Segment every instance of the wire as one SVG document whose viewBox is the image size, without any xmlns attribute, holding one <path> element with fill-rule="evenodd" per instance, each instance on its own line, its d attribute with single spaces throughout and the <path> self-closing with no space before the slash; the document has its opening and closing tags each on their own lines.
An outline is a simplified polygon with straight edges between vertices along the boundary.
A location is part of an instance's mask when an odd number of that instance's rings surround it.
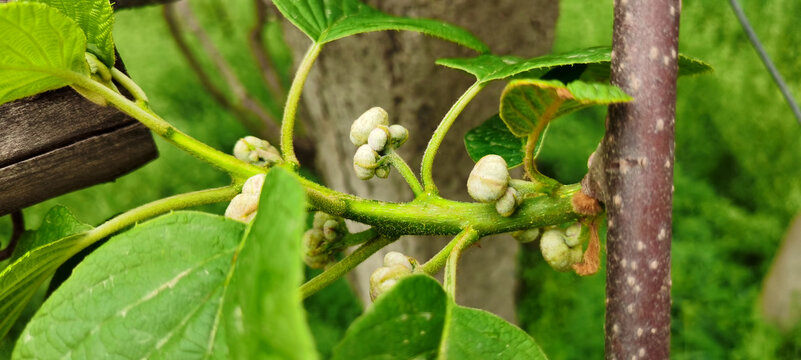
<svg viewBox="0 0 801 360">
<path fill-rule="evenodd" d="M 729 0 L 730 4 L 753 46 L 757 52 L 765 66 L 773 78 L 787 102 L 799 123 L 801 125 L 801 110 L 792 96 L 788 87 L 768 55 L 750 24 L 744 12 L 739 3 L 735 0 Z"/>
</svg>

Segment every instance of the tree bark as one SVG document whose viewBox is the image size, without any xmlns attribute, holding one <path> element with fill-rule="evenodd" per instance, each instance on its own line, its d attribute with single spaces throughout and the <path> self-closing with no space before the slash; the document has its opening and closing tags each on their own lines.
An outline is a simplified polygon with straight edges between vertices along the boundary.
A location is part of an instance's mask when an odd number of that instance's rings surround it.
<svg viewBox="0 0 801 360">
<path fill-rule="evenodd" d="M 348 139 L 351 122 L 370 107 L 381 106 L 389 112 L 392 123 L 403 124 L 410 132 L 410 140 L 398 151 L 417 172 L 426 145 L 434 129 L 452 104 L 472 84 L 472 77 L 464 73 L 434 65 L 435 59 L 443 57 L 474 56 L 473 52 L 441 40 L 409 32 L 383 32 L 360 35 L 327 44 L 309 77 L 303 95 L 311 132 L 319 150 L 315 165 L 327 185 L 335 189 L 366 197 L 392 201 L 407 201 L 413 198 L 411 191 L 394 169 L 389 179 L 358 180 L 352 169 L 352 159 L 355 149 Z M 390 14 L 441 19 L 466 28 L 490 45 L 495 53 L 531 57 L 550 51 L 558 9 L 557 0 L 535 0 L 522 4 L 515 0 L 485 1 L 460 0 L 456 1 L 394 0 L 385 2 L 372 1 L 371 5 Z M 460 288 L 458 301 L 463 304 L 484 308 L 510 320 L 515 318 L 514 296 L 518 245 L 508 235 L 482 241 L 482 246 L 467 252 L 460 267 Z M 466 108 L 440 149 L 434 169 L 434 176 L 443 196 L 468 201 L 465 184 L 473 163 L 467 156 L 462 140 L 466 131 L 498 112 L 498 101 L 502 83 L 487 89 Z M 451 239 L 406 237 L 361 264 L 352 274 L 353 284 L 362 299 L 368 304 L 369 274 L 380 266 L 383 254 L 392 249 L 425 261 Z M 298 60 L 311 42 L 289 24 L 287 33 Z"/>
<path fill-rule="evenodd" d="M 607 248 L 606 355 L 607 359 L 668 359 L 670 347 L 670 259 L 673 180 L 675 103 L 680 0 L 660 0 L 638 1 L 616 0 L 614 26 L 611 82 L 635 98 L 632 103 L 610 106 L 606 135 L 602 144 L 600 165 L 605 177 L 605 198 L 608 220 Z"/>
</svg>

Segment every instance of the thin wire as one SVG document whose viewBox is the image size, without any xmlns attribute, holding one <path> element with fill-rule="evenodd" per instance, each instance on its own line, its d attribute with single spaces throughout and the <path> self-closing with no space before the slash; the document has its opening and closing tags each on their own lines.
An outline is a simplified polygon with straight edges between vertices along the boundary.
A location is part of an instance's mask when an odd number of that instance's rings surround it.
<svg viewBox="0 0 801 360">
<path fill-rule="evenodd" d="M 752 27 L 739 3 L 735 0 L 729 0 L 730 4 L 753 46 L 776 83 L 799 123 L 801 125 L 801 110 L 795 101 L 790 91 L 785 82 L 768 55 L 757 36 Z"/>
</svg>

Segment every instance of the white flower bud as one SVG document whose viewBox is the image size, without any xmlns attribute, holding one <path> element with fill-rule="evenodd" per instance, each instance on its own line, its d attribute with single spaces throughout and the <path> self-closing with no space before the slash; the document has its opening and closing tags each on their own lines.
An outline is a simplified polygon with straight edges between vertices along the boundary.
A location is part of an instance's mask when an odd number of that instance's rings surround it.
<svg viewBox="0 0 801 360">
<path fill-rule="evenodd" d="M 232 199 L 225 212 L 225 217 L 243 222 L 248 222 L 253 219 L 258 208 L 259 198 L 259 194 L 239 194 Z"/>
<path fill-rule="evenodd" d="M 538 239 L 540 235 L 540 228 L 534 228 L 532 229 L 523 230 L 512 233 L 512 235 L 518 242 L 523 243 L 527 243 L 532 242 Z"/>
<path fill-rule="evenodd" d="M 505 160 L 501 157 L 497 155 L 486 155 L 479 160 L 475 165 L 469 176 L 467 184 L 468 192 L 472 198 L 480 202 L 493 202 L 497 200 L 506 193 L 509 180 L 509 174 Z"/>
<path fill-rule="evenodd" d="M 365 144 L 359 147 L 356 152 L 354 156 L 353 161 L 354 165 L 367 169 L 375 169 L 378 165 L 378 161 L 380 157 L 377 152 L 373 150 L 370 146 Z"/>
<path fill-rule="evenodd" d="M 330 241 L 336 240 L 339 236 L 339 221 L 332 219 L 325 222 L 322 229 L 324 238 Z"/>
<path fill-rule="evenodd" d="M 371 148 L 377 152 L 381 152 L 386 148 L 389 138 L 389 133 L 388 129 L 384 126 L 380 126 L 373 129 L 369 134 L 367 143 Z"/>
<path fill-rule="evenodd" d="M 395 265 L 391 266 L 379 267 L 370 277 L 370 295 L 372 300 L 374 300 L 380 295 L 388 291 L 400 279 L 411 274 L 412 273 L 410 269 L 402 265 Z"/>
<path fill-rule="evenodd" d="M 372 178 L 375 174 L 375 170 L 373 169 L 366 169 L 355 164 L 354 165 L 354 170 L 358 178 L 362 180 L 368 180 Z"/>
<path fill-rule="evenodd" d="M 546 261 L 554 270 L 564 272 L 570 270 L 572 265 L 581 262 L 583 253 L 581 246 L 569 247 L 565 242 L 565 235 L 561 230 L 557 229 L 546 230 L 542 236 L 540 246 L 543 257 Z"/>
<path fill-rule="evenodd" d="M 388 164 L 375 168 L 375 176 L 380 177 L 378 178 L 386 179 L 389 175 L 391 169 L 389 164 Z"/>
<path fill-rule="evenodd" d="M 267 141 L 253 136 L 247 136 L 239 140 L 238 140 L 234 147 L 234 156 L 241 160 L 260 166 L 272 165 L 281 161 L 282 159 L 278 150 Z"/>
<path fill-rule="evenodd" d="M 311 256 L 317 256 L 320 252 L 320 248 L 324 241 L 323 238 L 323 232 L 318 229 L 310 229 L 304 233 L 303 237 L 303 241 L 304 251 L 306 255 Z"/>
<path fill-rule="evenodd" d="M 388 115 L 386 111 L 379 107 L 373 107 L 365 112 L 357 119 L 352 123 L 350 134 L 350 140 L 354 145 L 359 146 L 366 144 L 371 131 L 380 125 L 388 126 L 389 124 Z"/>
<path fill-rule="evenodd" d="M 576 223 L 565 229 L 565 243 L 570 247 L 574 247 L 580 244 L 580 236 L 582 227 L 580 223 Z"/>
<path fill-rule="evenodd" d="M 325 254 L 323 254 L 312 256 L 304 255 L 304 261 L 310 268 L 317 269 L 321 269 L 335 260 L 330 256 Z"/>
<path fill-rule="evenodd" d="M 394 251 L 387 253 L 384 257 L 383 262 L 384 266 L 389 267 L 397 265 L 403 266 L 410 270 L 413 270 L 417 263 L 414 259 L 399 252 Z"/>
<path fill-rule="evenodd" d="M 266 174 L 257 174 L 247 179 L 242 188 L 242 193 L 247 194 L 260 195 L 260 193 L 266 177 Z"/>
<path fill-rule="evenodd" d="M 321 211 L 317 211 L 314 215 L 312 227 L 316 229 L 323 229 L 323 225 L 329 220 L 334 219 L 334 217 L 327 213 Z"/>
<path fill-rule="evenodd" d="M 392 147 L 396 148 L 404 144 L 407 140 L 409 136 L 408 130 L 404 127 L 398 124 L 394 124 L 389 127 L 389 131 L 391 140 Z"/>
<path fill-rule="evenodd" d="M 502 216 L 507 217 L 512 215 L 515 211 L 520 202 L 519 194 L 515 189 L 511 187 L 507 187 L 506 191 L 502 197 L 496 201 L 496 211 Z"/>
</svg>

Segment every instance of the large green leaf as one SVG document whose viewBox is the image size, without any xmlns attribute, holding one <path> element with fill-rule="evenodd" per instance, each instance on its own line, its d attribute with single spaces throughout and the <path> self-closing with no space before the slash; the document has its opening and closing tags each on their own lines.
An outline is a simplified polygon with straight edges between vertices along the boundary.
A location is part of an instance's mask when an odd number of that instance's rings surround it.
<svg viewBox="0 0 801 360">
<path fill-rule="evenodd" d="M 62 87 L 72 83 L 69 79 L 88 74 L 88 66 L 85 59 L 86 39 L 80 27 L 72 20 L 57 10 L 42 4 L 21 2 L 17 3 L 0 4 L 0 104 L 42 92 Z"/>
<path fill-rule="evenodd" d="M 299 288 L 303 280 L 304 265 L 302 261 L 301 238 L 306 226 L 305 195 L 303 187 L 284 169 L 276 168 L 270 171 L 263 186 L 258 212 L 254 221 L 236 255 L 236 261 L 225 298 L 223 310 L 229 347 L 234 359 L 316 359 L 317 355 L 306 321 Z"/>
<path fill-rule="evenodd" d="M 588 73 L 592 70 L 593 80 L 601 81 L 608 80 L 611 57 L 611 47 L 594 47 L 561 54 L 553 54 L 527 59 L 511 56 L 502 56 L 486 54 L 471 58 L 448 58 L 438 59 L 436 63 L 440 65 L 465 71 L 473 75 L 481 82 L 485 82 L 523 75 L 527 77 L 538 77 L 551 69 L 559 67 L 568 67 L 580 64 L 592 64 L 587 69 Z M 711 67 L 702 61 L 679 54 L 679 75 L 693 75 L 711 71 Z M 606 69 L 605 74 L 602 69 Z"/>
<path fill-rule="evenodd" d="M 587 83 L 580 81 L 575 81 L 566 85 L 557 80 L 539 80 L 523 79 L 510 82 L 503 91 L 500 108 L 500 117 L 515 136 L 525 137 L 533 133 L 541 134 L 551 120 L 563 115 L 585 108 L 596 105 L 605 105 L 632 101 L 631 97 L 615 86 L 599 83 Z"/>
<path fill-rule="evenodd" d="M 462 45 L 480 52 L 488 51 L 487 46 L 467 31 L 459 27 L 431 19 L 421 19 L 391 16 L 366 5 L 357 0 L 272 0 L 278 9 L 296 26 L 309 36 L 313 41 L 322 44 L 355 34 L 377 31 L 392 30 L 403 30 L 414 31 L 441 38 Z"/>
<path fill-rule="evenodd" d="M 494 115 L 477 127 L 472 129 L 466 133 L 464 139 L 466 150 L 473 161 L 477 161 L 483 157 L 490 154 L 495 154 L 501 156 L 506 161 L 508 168 L 513 168 L 522 164 L 524 159 L 526 140 L 518 137 L 511 133 L 498 114 Z"/>
<path fill-rule="evenodd" d="M 114 18 L 113 11 L 109 1 L 105 0 L 23 0 L 26 1 L 43 3 L 51 7 L 55 8 L 68 17 L 74 20 L 83 31 L 86 37 L 87 43 L 87 51 L 94 54 L 110 68 L 114 65 L 115 59 L 114 46 L 112 36 Z"/>
<path fill-rule="evenodd" d="M 31 299 L 42 284 L 49 279 L 60 265 L 80 250 L 81 233 L 91 230 L 91 226 L 79 222 L 64 207 L 55 207 L 46 214 L 41 225 L 38 230 L 25 232 L 21 238 L 12 258 L 12 263 L 0 273 L 0 337 L 4 337 Z"/>
<path fill-rule="evenodd" d="M 227 350 L 217 316 L 222 296 L 223 283 L 230 268 L 232 259 L 245 230 L 245 224 L 218 216 L 195 212 L 176 212 L 146 222 L 112 238 L 75 268 L 73 275 L 54 292 L 27 326 L 15 347 L 14 358 L 55 359 L 69 357 L 99 359 L 119 357 L 134 358 L 226 358 Z"/>
<path fill-rule="evenodd" d="M 334 350 L 333 360 L 365 359 L 466 359 L 546 359 L 534 340 L 520 329 L 489 313 L 456 305 L 434 279 L 424 275 L 414 275 L 401 280 L 392 290 L 378 298 L 371 308 L 351 325 L 342 341 Z"/>
</svg>

